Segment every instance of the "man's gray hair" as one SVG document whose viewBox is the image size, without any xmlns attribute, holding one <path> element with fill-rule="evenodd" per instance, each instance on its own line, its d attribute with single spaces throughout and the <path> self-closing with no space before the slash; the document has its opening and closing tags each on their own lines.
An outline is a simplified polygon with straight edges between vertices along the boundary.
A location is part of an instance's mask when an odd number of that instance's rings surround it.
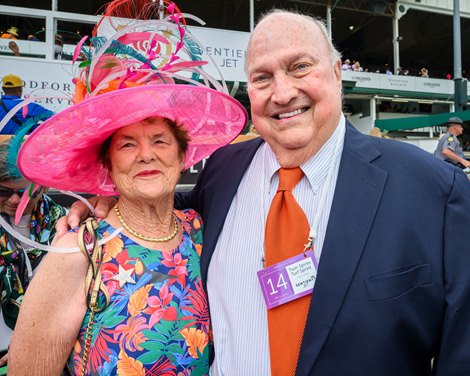
<svg viewBox="0 0 470 376">
<path fill-rule="evenodd" d="M 257 25 L 262 21 L 268 17 L 275 14 L 284 15 L 293 15 L 304 19 L 309 22 L 311 22 L 317 26 L 320 30 L 328 47 L 329 56 L 332 64 L 334 64 L 341 59 L 341 53 L 336 49 L 331 40 L 329 36 L 327 28 L 324 21 L 319 18 L 315 18 L 306 14 L 291 10 L 276 9 L 272 9 L 261 15 L 260 19 L 258 20 Z M 251 43 L 252 33 L 249 40 L 248 45 L 248 50 Z"/>
</svg>

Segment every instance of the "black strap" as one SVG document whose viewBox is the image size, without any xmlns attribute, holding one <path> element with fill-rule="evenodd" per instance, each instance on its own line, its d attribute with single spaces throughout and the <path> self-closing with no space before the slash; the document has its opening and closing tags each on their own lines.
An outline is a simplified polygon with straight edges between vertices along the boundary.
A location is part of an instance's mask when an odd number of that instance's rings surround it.
<svg viewBox="0 0 470 376">
<path fill-rule="evenodd" d="M 444 161 L 456 167 L 458 167 L 462 169 L 463 169 L 467 168 L 462 164 L 459 162 L 455 162 L 451 160 L 447 159 Z"/>
<path fill-rule="evenodd" d="M 24 124 L 17 118 L 16 117 L 16 113 L 10 120 L 14 121 L 17 125 L 21 127 Z M 7 114 L 9 111 L 6 106 L 2 100 L 0 100 L 0 104 L 3 109 L 4 109 Z"/>
</svg>

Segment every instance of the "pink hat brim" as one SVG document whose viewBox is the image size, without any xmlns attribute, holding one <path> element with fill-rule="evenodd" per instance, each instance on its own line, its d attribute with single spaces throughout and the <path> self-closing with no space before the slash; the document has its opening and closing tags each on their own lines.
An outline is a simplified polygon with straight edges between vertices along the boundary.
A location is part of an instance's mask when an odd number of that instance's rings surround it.
<svg viewBox="0 0 470 376">
<path fill-rule="evenodd" d="M 190 140 L 185 162 L 185 168 L 190 167 L 231 141 L 242 131 L 248 118 L 246 110 L 238 101 L 226 94 L 206 87 L 181 84 L 163 84 L 159 85 L 148 85 L 118 90 L 87 99 L 62 111 L 41 124 L 26 140 L 20 150 L 18 157 L 18 168 L 25 178 L 43 186 L 62 190 L 103 195 L 117 195 L 115 187 L 108 175 L 108 169 L 97 159 L 101 144 L 118 129 L 152 116 L 157 116 L 174 120 L 183 125 L 189 132 Z"/>
</svg>

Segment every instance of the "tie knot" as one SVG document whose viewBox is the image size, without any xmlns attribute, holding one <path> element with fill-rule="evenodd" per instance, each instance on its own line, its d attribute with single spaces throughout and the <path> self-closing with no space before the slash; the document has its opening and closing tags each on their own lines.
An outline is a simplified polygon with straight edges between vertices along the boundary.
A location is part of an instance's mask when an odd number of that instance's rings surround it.
<svg viewBox="0 0 470 376">
<path fill-rule="evenodd" d="M 279 176 L 279 184 L 278 191 L 292 191 L 304 175 L 300 167 L 296 167 L 294 168 L 280 168 L 278 172 Z"/>
</svg>

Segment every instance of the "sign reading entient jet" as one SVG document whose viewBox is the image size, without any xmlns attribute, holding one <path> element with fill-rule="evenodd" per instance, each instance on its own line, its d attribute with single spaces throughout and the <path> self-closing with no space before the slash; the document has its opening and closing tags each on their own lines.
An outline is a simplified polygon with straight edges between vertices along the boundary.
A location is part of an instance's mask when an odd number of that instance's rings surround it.
<svg viewBox="0 0 470 376">
<path fill-rule="evenodd" d="M 244 70 L 246 53 L 246 46 L 248 45 L 249 33 L 215 29 L 200 27 L 190 27 L 191 32 L 197 37 L 200 42 L 204 45 L 206 54 L 210 56 L 219 68 L 225 80 L 230 81 L 246 82 L 246 75 Z M 208 69 L 209 73 L 211 68 L 209 65 Z"/>
</svg>

